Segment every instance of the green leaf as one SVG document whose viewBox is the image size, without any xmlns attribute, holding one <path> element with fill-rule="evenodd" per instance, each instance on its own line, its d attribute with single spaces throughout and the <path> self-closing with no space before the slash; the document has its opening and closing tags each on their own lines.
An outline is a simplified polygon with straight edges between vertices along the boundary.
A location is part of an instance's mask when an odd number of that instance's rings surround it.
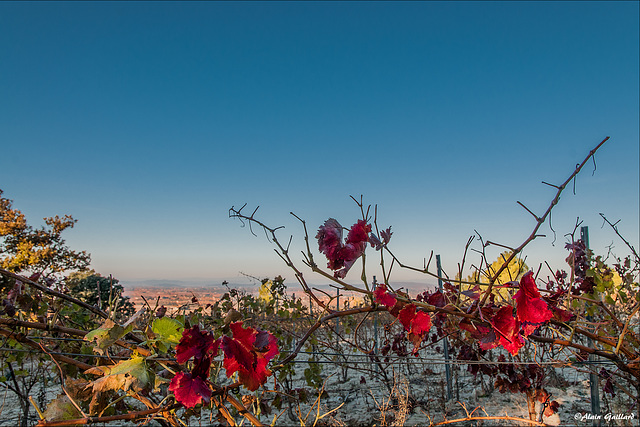
<svg viewBox="0 0 640 427">
<path fill-rule="evenodd" d="M 84 339 L 88 341 L 96 340 L 97 346 L 93 349 L 100 354 L 104 354 L 104 350 L 113 344 L 128 333 L 132 331 L 134 326 L 132 322 L 126 327 L 115 324 L 112 320 L 107 319 L 102 326 L 86 334 Z"/>
<path fill-rule="evenodd" d="M 85 371 L 86 374 L 92 374 L 103 375 L 103 377 L 92 382 L 93 390 L 94 393 L 110 390 L 116 390 L 121 388 L 126 391 L 131 388 L 135 391 L 139 391 L 148 386 L 151 382 L 151 377 L 146 368 L 145 358 L 135 355 L 131 359 L 123 361 L 111 366 L 99 366 Z"/>
<path fill-rule="evenodd" d="M 145 310 L 141 309 L 129 319 L 126 323 L 121 326 L 117 324 L 110 319 L 105 320 L 102 326 L 86 334 L 84 340 L 91 341 L 96 340 L 97 346 L 93 349 L 100 354 L 104 354 L 104 350 L 133 330 L 136 322 L 144 312 Z"/>
<path fill-rule="evenodd" d="M 623 304 L 626 304 L 628 300 L 628 298 L 625 292 L 623 291 L 619 291 L 619 295 L 621 299 Z"/>
<path fill-rule="evenodd" d="M 157 339 L 164 343 L 174 347 L 178 344 L 181 338 L 184 328 L 183 324 L 176 320 L 166 317 L 153 320 L 152 329 L 153 333 L 157 335 Z M 168 350 L 164 350 L 165 353 Z"/>
</svg>

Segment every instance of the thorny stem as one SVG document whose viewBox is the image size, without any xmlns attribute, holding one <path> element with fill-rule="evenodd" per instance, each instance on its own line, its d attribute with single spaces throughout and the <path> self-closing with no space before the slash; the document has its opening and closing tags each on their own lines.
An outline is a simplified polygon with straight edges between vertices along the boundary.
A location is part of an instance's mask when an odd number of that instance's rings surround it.
<svg viewBox="0 0 640 427">
<path fill-rule="evenodd" d="M 613 224 L 607 219 L 603 213 L 599 213 L 599 214 L 607 224 L 609 224 L 616 234 L 627 246 L 632 252 L 634 255 L 636 259 L 640 259 L 640 257 L 633 246 L 620 234 L 617 228 L 618 220 L 617 222 Z"/>
<path fill-rule="evenodd" d="M 510 262 L 514 258 L 532 241 L 538 236 L 537 233 L 539 229 L 551 212 L 555 205 L 559 202 L 560 196 L 568 184 L 574 179 L 591 157 L 593 157 L 597 151 L 610 137 L 606 137 L 593 149 L 589 153 L 582 163 L 578 164 L 572 174 L 566 179 L 564 183 L 558 186 L 556 194 L 544 214 L 538 218 L 531 234 L 523 243 L 514 250 L 500 268 L 498 269 L 489 282 L 489 286 L 482 298 L 478 306 L 478 310 L 483 306 L 491 293 L 493 285 L 499 276 L 507 267 Z"/>
<path fill-rule="evenodd" d="M 284 227 L 271 228 L 255 218 L 255 214 L 258 208 L 256 208 L 250 216 L 247 216 L 242 213 L 242 209 L 247 205 L 245 204 L 240 209 L 236 209 L 232 206 L 229 211 L 229 217 L 238 219 L 241 221 L 246 220 L 250 224 L 254 223 L 262 227 L 265 232 L 271 235 L 271 238 L 273 242 L 278 248 L 277 254 L 282 258 L 286 265 L 293 270 L 298 281 L 301 285 L 305 293 L 307 293 L 319 306 L 324 307 L 324 303 L 318 299 L 314 293 L 312 292 L 304 279 L 302 272 L 295 266 L 289 255 L 288 250 L 281 245 L 278 240 L 276 235 L 276 231 Z M 305 236 L 307 236 L 306 224 L 301 220 L 303 224 L 305 232 Z M 291 214 L 299 219 L 299 218 L 292 213 Z"/>
</svg>

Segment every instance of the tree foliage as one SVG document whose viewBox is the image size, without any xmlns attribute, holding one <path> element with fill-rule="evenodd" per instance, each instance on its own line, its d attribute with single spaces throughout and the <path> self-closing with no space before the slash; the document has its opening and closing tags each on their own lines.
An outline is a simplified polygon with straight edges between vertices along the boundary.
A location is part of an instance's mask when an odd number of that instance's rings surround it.
<svg viewBox="0 0 640 427">
<path fill-rule="evenodd" d="M 498 286 L 505 285 L 511 282 L 518 282 L 529 269 L 524 260 L 519 257 L 515 256 L 506 264 L 506 267 L 500 273 L 495 280 L 496 286 L 493 291 L 495 295 L 499 295 L 507 301 L 510 297 L 509 291 Z M 506 260 L 510 259 L 513 251 L 505 251 L 500 254 L 495 261 L 490 264 L 487 263 L 484 268 L 477 268 L 472 274 L 467 277 L 466 282 L 481 284 L 479 289 L 486 289 L 493 275 L 505 264 Z"/>
<path fill-rule="evenodd" d="M 134 314 L 135 310 L 134 305 L 130 302 L 128 297 L 123 296 L 124 289 L 117 279 L 111 277 L 104 277 L 92 269 L 83 271 L 73 272 L 66 277 L 65 282 L 71 294 L 80 300 L 106 311 L 112 311 L 117 313 L 117 318 L 122 319 L 127 318 Z"/>
<path fill-rule="evenodd" d="M 2 196 L 3 192 L 0 188 L 0 267 L 10 271 L 27 275 L 37 275 L 43 279 L 66 272 L 85 269 L 90 264 L 90 255 L 84 251 L 73 251 L 67 245 L 61 234 L 66 230 L 74 227 L 76 221 L 71 215 L 48 217 L 43 218 L 45 225 L 37 228 L 28 224 L 24 214 L 19 210 L 13 208 L 13 201 Z"/>
</svg>

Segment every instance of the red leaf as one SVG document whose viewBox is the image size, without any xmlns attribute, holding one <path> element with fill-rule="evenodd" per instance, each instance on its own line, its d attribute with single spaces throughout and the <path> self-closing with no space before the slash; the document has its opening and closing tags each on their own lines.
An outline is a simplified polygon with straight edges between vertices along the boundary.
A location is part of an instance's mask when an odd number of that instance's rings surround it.
<svg viewBox="0 0 640 427">
<path fill-rule="evenodd" d="M 199 329 L 198 324 L 189 329 L 185 329 L 179 343 L 176 348 L 176 358 L 178 363 L 184 363 L 192 357 L 200 359 L 206 355 L 207 357 L 212 358 L 218 353 L 218 340 L 214 340 L 211 332 L 202 333 Z"/>
<path fill-rule="evenodd" d="M 369 237 L 369 242 L 373 248 L 374 246 L 377 252 L 389 243 L 392 234 L 391 227 L 387 228 L 387 229 L 380 232 L 382 242 L 378 237 L 372 233 Z"/>
<path fill-rule="evenodd" d="M 461 292 L 461 294 L 462 294 L 474 300 L 478 300 L 480 295 L 481 290 L 479 285 L 475 285 L 475 287 Z"/>
<path fill-rule="evenodd" d="M 210 401 L 211 394 L 211 390 L 207 382 L 199 377 L 194 377 L 189 373 L 180 372 L 173 377 L 169 386 L 169 391 L 173 391 L 177 401 L 187 408 L 192 408 L 203 401 L 207 403 Z"/>
<path fill-rule="evenodd" d="M 415 315 L 411 322 L 411 333 L 418 336 L 422 336 L 430 330 L 431 326 L 431 317 L 426 313 L 422 311 L 418 311 Z"/>
<path fill-rule="evenodd" d="M 409 304 L 404 307 L 400 311 L 397 317 L 401 323 L 404 327 L 406 331 L 410 331 L 411 327 L 411 321 L 415 315 L 416 307 L 414 304 Z"/>
<path fill-rule="evenodd" d="M 473 322 L 469 319 L 463 318 L 458 325 L 459 329 L 468 331 L 471 335 L 472 338 L 479 339 L 486 335 L 491 329 L 482 326 Z"/>
<path fill-rule="evenodd" d="M 342 268 L 334 273 L 335 277 L 344 278 L 349 270 L 355 262 L 364 252 L 366 245 L 353 243 L 348 243 L 338 252 L 338 261 L 342 264 Z"/>
<path fill-rule="evenodd" d="M 368 235 L 371 231 L 371 225 L 363 220 L 358 220 L 357 223 L 352 226 L 347 236 L 347 244 L 364 244 L 365 246 L 369 239 Z"/>
<path fill-rule="evenodd" d="M 523 331 L 525 336 L 530 335 L 539 326 L 547 322 L 553 317 L 553 313 L 549 310 L 547 304 L 541 297 L 533 278 L 533 272 L 530 271 L 523 276 L 520 282 L 520 288 L 514 297 L 516 301 L 516 306 L 517 320 L 523 324 Z"/>
<path fill-rule="evenodd" d="M 385 230 L 381 231 L 381 236 L 383 240 L 384 244 L 388 244 L 393 233 L 391 231 L 391 227 L 389 227 Z"/>
<path fill-rule="evenodd" d="M 493 330 L 489 330 L 484 337 L 481 338 L 479 342 L 480 348 L 483 350 L 488 350 L 492 349 L 496 347 L 500 344 L 500 341 L 499 341 L 495 331 Z"/>
<path fill-rule="evenodd" d="M 250 327 L 244 328 L 242 322 L 235 322 L 230 325 L 233 334 L 233 338 L 226 336 L 222 337 L 222 347 L 225 354 L 224 363 L 225 370 L 228 378 L 237 371 L 239 375 L 240 380 L 249 390 L 254 391 L 265 382 L 267 378 L 271 373 L 266 367 L 269 360 L 278 354 L 277 339 L 272 334 L 262 331 L 258 331 Z"/>
<path fill-rule="evenodd" d="M 327 258 L 329 260 L 328 267 L 333 270 L 341 268 L 342 264 L 335 265 L 338 257 L 338 253 L 343 245 L 342 241 L 343 229 L 336 219 L 330 218 L 319 228 L 316 238 L 318 239 L 319 249 Z"/>
<path fill-rule="evenodd" d="M 446 301 L 443 293 L 439 290 L 433 293 L 434 294 L 429 295 L 426 301 L 427 303 L 436 307 L 443 307 L 446 305 Z"/>
<path fill-rule="evenodd" d="M 551 307 L 553 312 L 553 318 L 559 321 L 563 322 L 567 322 L 571 320 L 575 315 L 569 311 L 562 309 L 554 307 Z"/>
<path fill-rule="evenodd" d="M 492 320 L 492 325 L 501 333 L 495 333 L 498 335 L 499 343 L 508 351 L 513 355 L 517 354 L 519 350 L 524 344 L 523 340 L 520 336 L 519 332 L 520 328 L 519 322 L 513 317 L 512 312 L 513 310 L 511 306 L 505 306 L 500 309 Z"/>
<path fill-rule="evenodd" d="M 352 226 L 347 236 L 346 242 L 342 242 L 343 228 L 335 219 L 330 218 L 320 227 L 316 236 L 319 246 L 319 250 L 327 257 L 328 261 L 327 267 L 335 272 L 335 277 L 344 278 L 351 267 L 354 263 L 364 252 L 369 239 L 368 234 L 371 230 L 371 225 L 367 224 L 365 220 L 360 220 Z"/>
<path fill-rule="evenodd" d="M 373 293 L 376 302 L 385 306 L 391 308 L 397 303 L 397 299 L 392 295 L 387 292 L 386 284 L 382 283 L 376 287 Z"/>
<path fill-rule="evenodd" d="M 407 304 L 398 314 L 398 318 L 405 328 L 406 331 L 409 332 L 409 338 L 414 344 L 413 354 L 416 355 L 420 345 L 425 335 L 431 327 L 431 318 L 427 313 L 420 311 L 416 311 L 416 306 L 413 304 Z"/>
</svg>

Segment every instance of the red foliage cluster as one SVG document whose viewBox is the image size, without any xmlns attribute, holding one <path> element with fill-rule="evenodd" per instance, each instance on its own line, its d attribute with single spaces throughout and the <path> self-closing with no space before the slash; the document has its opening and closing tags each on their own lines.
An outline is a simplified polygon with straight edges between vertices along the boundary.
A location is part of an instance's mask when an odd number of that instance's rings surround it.
<svg viewBox="0 0 640 427">
<path fill-rule="evenodd" d="M 546 302 L 542 299 L 534 280 L 533 276 L 533 272 L 530 271 L 523 276 L 520 282 L 520 288 L 514 297 L 516 301 L 517 320 L 522 323 L 524 336 L 527 336 L 534 332 L 537 327 L 547 322 L 553 317 L 553 313 L 549 310 Z"/>
<path fill-rule="evenodd" d="M 573 295 L 580 295 L 584 293 L 592 293 L 595 285 L 594 279 L 586 274 L 589 269 L 589 262 L 586 245 L 580 238 L 579 240 L 566 244 L 565 248 L 571 252 L 566 259 L 567 263 L 574 268 L 575 276 L 575 281 L 571 291 Z"/>
<path fill-rule="evenodd" d="M 501 393 L 510 392 L 515 393 L 517 392 L 530 394 L 532 399 L 536 400 L 544 405 L 544 415 L 548 417 L 557 412 L 560 406 L 559 402 L 550 400 L 552 395 L 546 389 L 542 387 L 545 377 L 545 371 L 541 366 L 534 364 L 525 364 L 521 365 L 511 364 L 506 364 L 506 359 L 503 354 L 497 360 L 502 363 L 498 366 L 499 373 L 495 382 L 495 386 Z"/>
<path fill-rule="evenodd" d="M 388 293 L 386 285 L 383 283 L 377 286 L 373 293 L 376 302 L 380 304 L 384 305 L 390 309 L 394 307 L 397 302 L 397 300 L 394 295 Z"/>
<path fill-rule="evenodd" d="M 540 326 L 546 323 L 553 317 L 562 321 L 570 320 L 571 313 L 557 307 L 563 293 L 559 292 L 550 297 L 542 298 L 533 278 L 533 272 L 528 272 L 522 278 L 519 284 L 519 289 L 515 296 L 515 317 L 514 308 L 510 305 L 499 307 L 492 302 L 482 307 L 480 311 L 480 317 L 491 325 L 489 325 L 463 318 L 459 323 L 460 329 L 468 331 L 474 339 L 478 339 L 481 350 L 487 350 L 501 346 L 515 356 L 524 344 L 524 338 L 530 335 Z M 447 298 L 442 292 L 438 291 L 432 294 L 424 293 L 420 295 L 418 299 L 438 307 L 446 306 Z M 458 291 L 448 282 L 445 286 L 447 294 L 459 293 L 468 297 L 475 301 L 476 308 L 480 295 L 478 287 L 465 291 Z M 439 335 L 445 335 L 440 329 L 440 324 L 443 320 L 438 313 L 435 317 Z"/>
<path fill-rule="evenodd" d="M 408 334 L 409 340 L 413 342 L 414 346 L 413 354 L 417 356 L 417 353 L 422 340 L 427 336 L 432 324 L 431 317 L 423 311 L 416 311 L 416 304 L 405 304 L 399 303 L 395 297 L 387 292 L 386 284 L 380 284 L 374 291 L 374 295 L 375 301 L 388 307 L 391 314 L 396 316 Z"/>
<path fill-rule="evenodd" d="M 369 235 L 372 226 L 363 220 L 359 220 L 352 226 L 347 235 L 347 239 L 343 243 L 343 227 L 334 218 L 330 218 L 319 228 L 316 238 L 318 239 L 319 249 L 328 259 L 327 268 L 335 271 L 334 275 L 338 278 L 344 278 L 349 270 L 355 262 L 364 252 L 369 241 Z"/>
<path fill-rule="evenodd" d="M 223 336 L 215 340 L 211 332 L 202 332 L 197 325 L 184 330 L 182 337 L 176 349 L 177 362 L 183 364 L 193 358 L 193 367 L 190 373 L 180 372 L 174 376 L 169 387 L 170 391 L 174 392 L 177 401 L 186 407 L 191 408 L 200 403 L 210 401 L 212 385 L 209 380 L 209 370 L 213 359 L 222 347 L 224 355 L 223 363 L 228 377 L 238 371 L 240 382 L 251 391 L 255 391 L 259 386 L 265 383 L 267 378 L 271 373 L 266 367 L 268 362 L 278 353 L 277 339 L 271 333 L 251 328 L 244 328 L 242 322 L 235 322 L 230 325 L 233 337 Z"/>
<path fill-rule="evenodd" d="M 492 349 L 500 345 L 513 355 L 517 354 L 519 350 L 524 344 L 524 338 L 530 335 L 540 326 L 548 322 L 553 316 L 553 312 L 549 310 L 547 302 L 542 299 L 537 287 L 533 278 L 533 272 L 528 272 L 521 278 L 519 290 L 514 297 L 516 301 L 516 317 L 513 316 L 513 307 L 508 305 L 500 308 L 494 306 L 488 307 L 483 307 L 482 314 L 485 319 L 489 319 L 493 330 L 489 330 L 486 326 L 472 325 L 467 322 L 461 322 L 460 327 L 481 338 L 480 347 L 484 350 Z"/>
<path fill-rule="evenodd" d="M 391 227 L 381 231 L 379 237 L 372 233 L 371 234 L 372 226 L 364 220 L 359 220 L 349 229 L 346 240 L 343 241 L 343 233 L 344 229 L 337 220 L 333 218 L 329 218 L 325 222 L 318 230 L 316 237 L 318 241 L 319 249 L 326 257 L 328 261 L 327 267 L 334 271 L 335 278 L 344 278 L 357 259 L 363 255 L 368 243 L 377 250 L 380 250 L 388 244 L 392 236 Z"/>
<path fill-rule="evenodd" d="M 266 368 L 268 362 L 279 353 L 276 337 L 268 332 L 251 328 L 243 328 L 242 322 L 234 322 L 230 326 L 234 337 L 222 336 L 221 343 L 225 355 L 224 362 L 227 378 L 237 371 L 239 374 L 240 382 L 247 387 L 250 391 L 254 391 L 261 385 L 265 383 L 267 378 L 272 372 Z"/>
<path fill-rule="evenodd" d="M 175 375 L 170 383 L 169 390 L 174 392 L 177 401 L 188 408 L 193 407 L 202 402 L 209 403 L 211 395 L 211 384 L 208 379 L 209 375 L 209 370 L 213 357 L 218 354 L 219 340 L 214 340 L 212 332 L 202 332 L 196 324 L 193 328 L 183 330 L 183 335 L 179 343 L 176 348 L 176 358 L 178 363 L 185 363 L 193 357 L 193 370 L 189 373 L 180 372 Z"/>
</svg>

